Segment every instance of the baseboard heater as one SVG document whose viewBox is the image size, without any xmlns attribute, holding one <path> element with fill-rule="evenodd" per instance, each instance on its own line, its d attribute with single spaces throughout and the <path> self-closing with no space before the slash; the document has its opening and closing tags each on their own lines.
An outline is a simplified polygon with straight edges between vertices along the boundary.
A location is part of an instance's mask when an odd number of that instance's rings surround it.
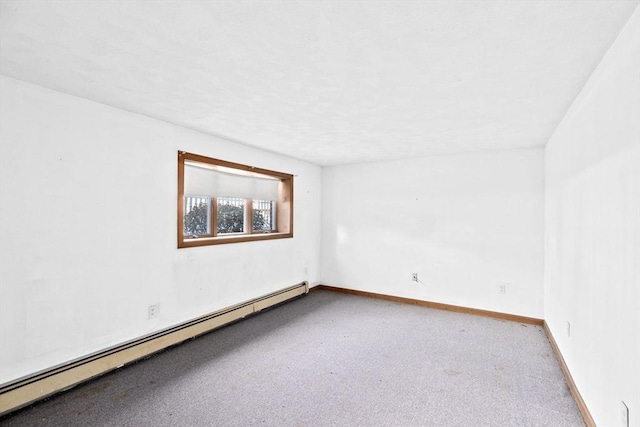
<svg viewBox="0 0 640 427">
<path fill-rule="evenodd" d="M 198 336 L 296 297 L 308 293 L 309 289 L 308 281 L 229 307 L 117 346 L 93 354 L 53 368 L 5 384 L 0 387 L 0 416 L 4 415 L 44 398 L 73 387 L 83 382 L 167 348 Z"/>
</svg>

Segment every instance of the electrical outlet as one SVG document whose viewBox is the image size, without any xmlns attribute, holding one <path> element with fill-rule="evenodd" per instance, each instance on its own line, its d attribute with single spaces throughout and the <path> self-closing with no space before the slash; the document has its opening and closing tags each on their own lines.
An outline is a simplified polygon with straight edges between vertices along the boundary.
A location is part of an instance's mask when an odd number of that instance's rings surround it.
<svg viewBox="0 0 640 427">
<path fill-rule="evenodd" d="M 418 275 L 418 273 L 412 273 L 412 281 L 417 282 L 419 282 Z"/>
<path fill-rule="evenodd" d="M 148 308 L 148 319 L 152 319 L 157 317 L 159 315 L 159 311 L 160 309 L 159 304 L 153 304 L 155 305 L 150 305 Z"/>
<path fill-rule="evenodd" d="M 620 410 L 620 416 L 622 424 L 623 427 L 629 427 L 629 412 L 628 408 L 624 402 L 625 401 L 621 401 Z"/>
<path fill-rule="evenodd" d="M 498 293 L 501 294 L 506 294 L 506 290 L 507 286 L 505 283 L 502 283 L 498 285 Z"/>
</svg>

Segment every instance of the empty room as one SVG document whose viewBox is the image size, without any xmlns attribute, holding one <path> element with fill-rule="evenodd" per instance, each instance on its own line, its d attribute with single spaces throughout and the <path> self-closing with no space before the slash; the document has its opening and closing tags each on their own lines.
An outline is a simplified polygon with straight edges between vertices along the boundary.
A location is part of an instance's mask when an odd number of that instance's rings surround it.
<svg viewBox="0 0 640 427">
<path fill-rule="evenodd" d="M 0 425 L 98 426 L 567 426 L 640 427 L 640 0 L 528 1 L 224 1 L 0 0 Z"/>
</svg>

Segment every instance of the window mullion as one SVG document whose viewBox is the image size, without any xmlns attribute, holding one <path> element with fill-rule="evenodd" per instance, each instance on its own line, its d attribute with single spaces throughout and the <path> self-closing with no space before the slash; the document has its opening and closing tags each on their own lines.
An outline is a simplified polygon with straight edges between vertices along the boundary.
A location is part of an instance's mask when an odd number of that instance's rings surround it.
<svg viewBox="0 0 640 427">
<path fill-rule="evenodd" d="M 246 199 L 245 204 L 245 232 L 249 234 L 253 234 L 254 230 L 253 229 L 253 200 L 249 199 Z"/>
<path fill-rule="evenodd" d="M 217 198 L 212 196 L 211 201 L 211 225 L 210 223 L 211 235 L 216 238 L 217 234 L 218 214 L 218 207 Z"/>
</svg>

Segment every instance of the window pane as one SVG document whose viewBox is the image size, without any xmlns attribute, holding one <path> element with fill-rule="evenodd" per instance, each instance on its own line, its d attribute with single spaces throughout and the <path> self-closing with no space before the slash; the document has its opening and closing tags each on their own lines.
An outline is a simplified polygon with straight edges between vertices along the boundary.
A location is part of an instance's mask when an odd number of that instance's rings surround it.
<svg viewBox="0 0 640 427">
<path fill-rule="evenodd" d="M 253 205 L 253 231 L 273 231 L 275 222 L 275 201 L 267 200 L 253 200 L 252 207 Z"/>
<path fill-rule="evenodd" d="M 217 200 L 218 215 L 217 222 L 217 230 L 218 234 L 233 233 L 239 233 L 244 231 L 245 204 L 245 200 L 240 198 L 235 198 L 219 197 Z"/>
<path fill-rule="evenodd" d="M 210 225 L 210 214 L 211 216 L 210 200 L 208 197 L 192 196 L 185 196 L 184 217 L 184 236 L 194 236 L 207 235 L 211 234 Z"/>
</svg>

